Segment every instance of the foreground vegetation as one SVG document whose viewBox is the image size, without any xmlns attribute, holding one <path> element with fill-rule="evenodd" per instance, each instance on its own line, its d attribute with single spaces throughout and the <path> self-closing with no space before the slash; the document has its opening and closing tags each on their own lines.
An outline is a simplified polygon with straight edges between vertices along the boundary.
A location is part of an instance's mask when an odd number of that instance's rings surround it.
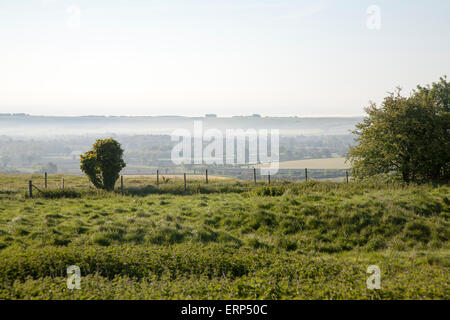
<svg viewBox="0 0 450 320">
<path fill-rule="evenodd" d="M 172 180 L 157 187 L 147 180 L 137 177 L 126 181 L 125 195 L 91 189 L 86 179 L 74 176 L 65 176 L 65 191 L 57 189 L 62 176 L 50 176 L 48 192 L 36 192 L 33 200 L 26 196 L 26 182 L 31 176 L 19 175 L 0 175 L 0 299 L 318 299 L 448 299 L 450 295 L 450 252 L 449 248 L 450 186 L 388 184 L 384 182 L 353 182 L 348 184 L 325 182 L 291 183 L 273 182 L 271 186 L 242 182 L 214 180 L 208 186 L 199 181 L 190 182 L 185 193 L 182 181 Z M 382 271 L 381 290 L 367 290 L 366 285 L 366 267 L 377 264 Z M 82 274 L 81 289 L 72 291 L 66 287 L 68 265 L 79 265 Z M 42 177 L 33 176 L 34 183 L 41 187 Z"/>
</svg>

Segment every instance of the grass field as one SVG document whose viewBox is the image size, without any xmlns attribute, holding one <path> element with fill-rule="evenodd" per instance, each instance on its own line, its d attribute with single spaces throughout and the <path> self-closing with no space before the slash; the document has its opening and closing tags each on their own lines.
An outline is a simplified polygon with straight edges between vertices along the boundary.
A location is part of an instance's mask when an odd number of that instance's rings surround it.
<svg viewBox="0 0 450 320">
<path fill-rule="evenodd" d="M 42 176 L 0 175 L 0 299 L 401 299 L 450 299 L 450 249 L 449 244 L 450 186 L 407 186 L 374 182 L 345 184 L 328 182 L 274 183 L 270 186 L 227 180 L 216 180 L 207 185 L 199 181 L 189 181 L 186 193 L 182 182 L 174 180 L 156 187 L 143 177 L 127 177 L 125 195 L 94 190 L 83 177 L 64 175 L 66 190 L 58 190 L 62 176 L 49 176 L 49 191 L 42 193 L 36 191 L 33 199 L 26 197 L 27 181 L 31 178 L 40 189 L 43 184 Z M 366 289 L 367 267 L 374 264 L 381 268 L 381 290 Z M 82 276 L 80 290 L 68 290 L 66 268 L 71 265 L 80 266 Z"/>
</svg>

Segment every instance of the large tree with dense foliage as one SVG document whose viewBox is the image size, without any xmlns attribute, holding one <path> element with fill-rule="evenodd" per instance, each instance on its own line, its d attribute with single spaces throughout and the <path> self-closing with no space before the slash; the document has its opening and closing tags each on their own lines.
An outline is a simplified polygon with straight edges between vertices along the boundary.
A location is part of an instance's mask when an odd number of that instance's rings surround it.
<svg viewBox="0 0 450 320">
<path fill-rule="evenodd" d="M 353 133 L 357 135 L 357 145 L 350 148 L 348 158 L 352 164 L 354 177 L 361 178 L 383 174 L 398 174 L 404 182 L 431 181 L 448 180 L 450 173 L 450 109 L 449 105 L 450 97 L 450 84 L 444 76 L 441 80 L 425 87 L 418 86 L 409 97 L 402 96 L 400 90 L 387 96 L 378 108 L 373 102 L 365 110 L 368 115 L 357 127 Z"/>
<path fill-rule="evenodd" d="M 81 169 L 88 177 L 95 187 L 111 191 L 113 190 L 116 182 L 119 177 L 120 172 L 126 165 L 122 157 L 124 152 L 120 145 L 115 139 L 110 138 L 102 140 L 100 139 L 95 142 L 92 148 L 83 155 L 81 155 Z"/>
</svg>

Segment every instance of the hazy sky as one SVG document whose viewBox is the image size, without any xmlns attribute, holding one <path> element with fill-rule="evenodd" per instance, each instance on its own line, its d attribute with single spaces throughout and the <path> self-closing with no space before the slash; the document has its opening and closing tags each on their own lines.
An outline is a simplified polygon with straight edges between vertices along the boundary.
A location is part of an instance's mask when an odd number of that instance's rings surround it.
<svg viewBox="0 0 450 320">
<path fill-rule="evenodd" d="M 225 115 L 258 113 L 264 115 L 361 115 L 369 100 L 378 101 L 400 84 L 407 93 L 418 84 L 427 84 L 450 72 L 450 1 L 419 0 L 374 1 L 226 0 L 20 0 L 0 0 L 0 112 L 24 112 L 33 114 L 66 115 L 104 114 L 109 115 L 202 115 L 207 112 Z M 372 4 L 380 9 L 381 29 L 377 29 L 376 11 L 366 12 Z"/>
</svg>

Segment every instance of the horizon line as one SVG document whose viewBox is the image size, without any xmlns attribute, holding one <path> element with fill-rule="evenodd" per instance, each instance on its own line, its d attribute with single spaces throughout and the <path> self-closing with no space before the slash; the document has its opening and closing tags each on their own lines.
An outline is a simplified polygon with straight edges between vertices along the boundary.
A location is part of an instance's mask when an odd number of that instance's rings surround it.
<svg viewBox="0 0 450 320">
<path fill-rule="evenodd" d="M 262 118 L 353 118 L 364 117 L 364 114 L 356 115 L 338 115 L 334 114 L 326 115 L 265 115 L 259 114 L 237 115 L 204 114 L 202 115 L 190 115 L 170 114 L 148 115 L 129 115 L 95 114 L 71 115 L 42 114 L 36 114 L 16 112 L 12 113 L 5 112 L 1 113 L 0 111 L 0 116 L 20 116 L 43 117 L 58 117 L 62 118 L 91 117 L 121 117 L 125 118 L 142 117 L 170 117 L 191 118 L 195 118 L 218 119 L 240 117 L 257 118 L 255 119 Z M 207 115 L 215 115 L 209 117 Z"/>
</svg>

